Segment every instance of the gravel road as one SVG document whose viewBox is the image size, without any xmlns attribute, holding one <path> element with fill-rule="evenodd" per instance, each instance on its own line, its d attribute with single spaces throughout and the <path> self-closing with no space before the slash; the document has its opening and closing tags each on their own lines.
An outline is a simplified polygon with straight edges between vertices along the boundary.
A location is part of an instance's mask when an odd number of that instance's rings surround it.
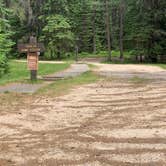
<svg viewBox="0 0 166 166">
<path fill-rule="evenodd" d="M 158 166 L 166 166 L 166 83 L 164 80 L 160 82 L 155 80 L 139 82 L 133 82 L 129 79 L 116 78 L 118 79 L 103 78 L 99 82 L 79 87 L 72 89 L 67 95 L 56 97 L 43 96 L 23 95 L 18 100 L 11 100 L 10 105 L 5 99 L 5 94 L 0 95 L 1 102 L 0 113 L 0 166 L 37 166 L 41 165 L 50 166 L 124 166 L 147 166 L 151 165 Z M 97 71 L 110 70 L 107 68 L 99 67 Z"/>
</svg>

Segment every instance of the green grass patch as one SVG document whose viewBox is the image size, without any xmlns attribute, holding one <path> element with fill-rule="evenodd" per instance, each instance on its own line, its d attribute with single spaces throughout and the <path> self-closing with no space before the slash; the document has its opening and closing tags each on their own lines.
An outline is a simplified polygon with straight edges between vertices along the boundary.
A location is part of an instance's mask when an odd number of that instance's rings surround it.
<svg viewBox="0 0 166 166">
<path fill-rule="evenodd" d="M 93 83 L 97 81 L 98 79 L 99 81 L 99 76 L 95 74 L 94 73 L 89 71 L 90 72 L 87 72 L 77 77 L 68 79 L 60 80 L 58 80 L 44 88 L 41 89 L 36 93 L 40 95 L 42 94 L 45 95 L 57 96 L 65 94 L 66 92 L 72 88 L 74 88 L 76 86 L 82 85 L 90 83 Z"/>
<path fill-rule="evenodd" d="M 166 64 L 150 64 L 156 66 L 157 66 L 163 69 L 166 69 Z"/>
<path fill-rule="evenodd" d="M 90 69 L 95 69 L 99 67 L 93 64 L 88 64 L 88 65 Z"/>
<path fill-rule="evenodd" d="M 1 85 L 12 82 L 22 81 L 26 79 L 29 79 L 30 75 L 30 73 L 27 68 L 27 63 L 11 61 L 9 63 L 9 73 L 8 73 L 4 75 L 0 78 L 0 85 Z M 63 64 L 39 64 L 39 66 L 38 75 L 42 76 L 45 75 L 60 71 L 65 69 L 69 67 L 70 65 L 69 63 L 65 63 Z"/>
</svg>

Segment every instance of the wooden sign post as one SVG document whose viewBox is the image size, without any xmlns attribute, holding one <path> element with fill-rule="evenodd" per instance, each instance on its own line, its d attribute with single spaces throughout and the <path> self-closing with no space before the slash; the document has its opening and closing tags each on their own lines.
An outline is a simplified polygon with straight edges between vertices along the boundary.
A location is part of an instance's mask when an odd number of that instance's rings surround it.
<svg viewBox="0 0 166 166">
<path fill-rule="evenodd" d="M 36 37 L 31 36 L 30 38 L 30 42 L 27 44 L 18 44 L 18 49 L 20 53 L 27 53 L 27 62 L 28 70 L 30 70 L 31 76 L 31 80 L 37 80 L 38 63 L 40 53 L 44 51 L 44 47 L 43 43 L 37 43 L 37 41 Z"/>
</svg>

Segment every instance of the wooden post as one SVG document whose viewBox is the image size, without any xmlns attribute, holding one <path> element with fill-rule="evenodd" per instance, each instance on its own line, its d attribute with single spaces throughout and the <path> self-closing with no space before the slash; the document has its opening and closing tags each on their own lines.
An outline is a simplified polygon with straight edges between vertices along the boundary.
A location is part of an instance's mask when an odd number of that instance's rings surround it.
<svg viewBox="0 0 166 166">
<path fill-rule="evenodd" d="M 27 63 L 28 69 L 30 72 L 30 78 L 32 81 L 37 80 L 38 63 L 40 52 L 43 52 L 44 50 L 44 45 L 41 43 L 37 43 L 37 41 L 36 37 L 31 36 L 30 38 L 30 42 L 27 44 L 18 44 L 18 49 L 20 53 L 27 53 Z"/>
<path fill-rule="evenodd" d="M 38 58 L 39 60 L 37 52 L 32 53 L 30 52 L 29 51 L 27 58 L 28 66 L 29 71 L 30 69 L 30 74 L 31 76 L 30 77 L 32 81 L 37 80 L 37 76 L 38 64 Z"/>
<path fill-rule="evenodd" d="M 37 80 L 37 70 L 32 70 L 30 71 L 31 75 L 31 81 L 33 81 Z"/>
</svg>

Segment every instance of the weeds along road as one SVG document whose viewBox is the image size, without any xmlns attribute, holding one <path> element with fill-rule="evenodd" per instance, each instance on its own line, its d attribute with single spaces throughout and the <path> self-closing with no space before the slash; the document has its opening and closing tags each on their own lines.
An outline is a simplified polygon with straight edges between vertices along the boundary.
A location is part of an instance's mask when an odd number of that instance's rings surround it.
<svg viewBox="0 0 166 166">
<path fill-rule="evenodd" d="M 103 78 L 98 82 L 74 88 L 68 94 L 57 97 L 25 95 L 14 95 L 4 94 L 0 96 L 1 101 L 0 112 L 0 166 L 7 166 L 20 165 L 27 166 L 37 166 L 41 165 L 52 166 L 60 165 L 69 166 L 101 166 L 146 165 L 155 165 L 166 166 L 166 84 L 165 80 L 148 80 L 136 78 L 134 79 L 118 79 Z M 8 95 L 8 101 L 5 99 Z"/>
</svg>

